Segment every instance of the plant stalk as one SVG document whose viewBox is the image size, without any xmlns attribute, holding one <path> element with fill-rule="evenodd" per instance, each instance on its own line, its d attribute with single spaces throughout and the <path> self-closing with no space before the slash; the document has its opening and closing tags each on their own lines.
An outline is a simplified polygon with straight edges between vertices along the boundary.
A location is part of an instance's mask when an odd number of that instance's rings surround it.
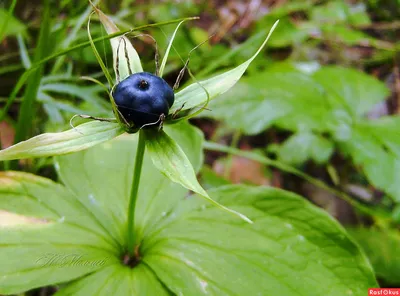
<svg viewBox="0 0 400 296">
<path fill-rule="evenodd" d="M 231 171 L 233 163 L 233 158 L 234 154 L 230 153 L 227 158 L 225 164 L 224 177 L 228 180 L 230 180 Z M 240 130 L 236 130 L 233 134 L 230 147 L 232 148 L 236 148 L 238 145 L 241 135 L 241 134 Z"/>
<path fill-rule="evenodd" d="M 144 131 L 140 130 L 139 133 L 139 137 L 136 154 L 133 178 L 132 184 L 129 204 L 128 211 L 128 223 L 127 242 L 128 248 L 127 252 L 131 255 L 134 255 L 135 249 L 134 225 L 135 211 L 137 198 L 142 168 L 145 150 L 145 142 Z"/>
</svg>

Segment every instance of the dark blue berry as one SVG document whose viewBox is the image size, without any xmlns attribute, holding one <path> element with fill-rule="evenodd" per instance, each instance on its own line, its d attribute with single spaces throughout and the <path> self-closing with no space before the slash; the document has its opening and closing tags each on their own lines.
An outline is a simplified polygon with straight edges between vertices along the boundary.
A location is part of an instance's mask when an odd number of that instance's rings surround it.
<svg viewBox="0 0 400 296">
<path fill-rule="evenodd" d="M 147 124 L 155 123 L 160 120 L 160 116 L 163 115 L 167 116 L 170 108 L 174 102 L 174 92 L 164 79 L 147 72 L 142 72 L 133 74 L 119 83 L 115 88 L 113 92 L 114 99 L 119 111 L 128 123 L 133 124 L 137 127 L 141 127 Z"/>
</svg>

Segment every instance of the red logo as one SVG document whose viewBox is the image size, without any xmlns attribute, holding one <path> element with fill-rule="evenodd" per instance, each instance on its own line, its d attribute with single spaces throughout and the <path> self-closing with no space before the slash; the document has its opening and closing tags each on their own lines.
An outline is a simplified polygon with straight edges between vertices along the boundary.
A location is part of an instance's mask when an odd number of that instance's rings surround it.
<svg viewBox="0 0 400 296">
<path fill-rule="evenodd" d="M 368 291 L 368 295 L 373 295 L 382 296 L 380 295 L 386 296 L 395 295 L 400 296 L 400 288 L 370 288 Z"/>
</svg>

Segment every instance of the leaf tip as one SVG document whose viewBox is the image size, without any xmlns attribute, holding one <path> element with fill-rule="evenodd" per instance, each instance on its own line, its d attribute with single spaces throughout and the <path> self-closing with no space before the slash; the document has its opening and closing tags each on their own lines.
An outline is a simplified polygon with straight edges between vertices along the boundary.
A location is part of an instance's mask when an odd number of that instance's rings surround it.
<svg viewBox="0 0 400 296">
<path fill-rule="evenodd" d="M 228 212 L 237 216 L 246 222 L 250 224 L 251 224 L 255 223 L 245 215 L 239 212 L 222 205 L 215 201 L 209 197 L 210 201 L 211 201 L 216 205 L 222 209 Z"/>
<path fill-rule="evenodd" d="M 278 25 L 280 20 L 278 18 L 278 21 L 277 19 L 271 28 L 267 37 L 266 40 L 268 40 Z"/>
<path fill-rule="evenodd" d="M 241 218 L 241 219 L 250 224 L 254 224 L 254 222 L 246 216 L 245 215 L 238 212 L 235 213 Z"/>
</svg>

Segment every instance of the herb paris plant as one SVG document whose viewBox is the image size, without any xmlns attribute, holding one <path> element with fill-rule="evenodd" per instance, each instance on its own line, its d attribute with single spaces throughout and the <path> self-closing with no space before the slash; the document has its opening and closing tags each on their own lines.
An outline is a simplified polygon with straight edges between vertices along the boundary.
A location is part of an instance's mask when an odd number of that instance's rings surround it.
<svg viewBox="0 0 400 296">
<path fill-rule="evenodd" d="M 113 138 L 121 134 L 125 131 L 132 132 L 138 131 L 142 126 L 131 126 L 134 121 L 128 123 L 120 110 L 121 102 L 116 102 L 113 96 L 114 92 L 109 92 L 110 99 L 117 122 L 97 121 L 86 123 L 66 132 L 40 135 L 26 141 L 19 143 L 0 152 L 0 160 L 6 160 L 30 157 L 39 157 L 59 155 L 82 150 Z M 146 145 L 155 166 L 165 174 L 173 181 L 199 194 L 217 206 L 239 216 L 246 221 L 251 222 L 247 217 L 223 206 L 211 199 L 207 193 L 199 184 L 191 164 L 182 150 L 163 130 L 151 129 L 144 129 L 140 131 L 142 135 L 139 142 L 140 148 Z M 166 124 L 173 122 L 172 115 L 181 110 L 186 110 L 205 105 L 210 100 L 232 87 L 243 74 L 251 62 L 264 47 L 278 22 L 277 21 L 270 31 L 267 37 L 259 49 L 250 59 L 234 69 L 204 81 L 192 84 L 177 93 L 175 102 L 171 107 L 168 114 L 164 114 Z M 117 81 L 123 81 L 130 76 L 143 71 L 138 55 L 126 36 L 110 39 L 113 51 L 114 65 Z M 94 8 L 109 35 L 119 31 L 113 22 L 97 8 Z M 92 40 L 88 24 L 88 34 L 93 50 L 111 87 L 115 84 L 106 68 Z M 160 72 L 161 77 L 173 41 L 172 37 L 168 46 L 166 54 L 162 60 Z M 139 184 L 140 174 L 140 165 L 134 176 L 133 184 Z M 132 208 L 136 199 L 135 195 L 136 189 L 132 188 Z M 182 21 L 175 30 L 174 36 Z M 145 149 L 139 149 L 143 154 Z M 137 160 L 142 158 L 138 155 Z M 132 216 L 135 211 L 131 210 Z M 118 96 L 118 85 L 116 89 Z M 169 100 L 168 105 L 173 101 Z M 133 218 L 129 220 L 133 223 Z"/>
</svg>

